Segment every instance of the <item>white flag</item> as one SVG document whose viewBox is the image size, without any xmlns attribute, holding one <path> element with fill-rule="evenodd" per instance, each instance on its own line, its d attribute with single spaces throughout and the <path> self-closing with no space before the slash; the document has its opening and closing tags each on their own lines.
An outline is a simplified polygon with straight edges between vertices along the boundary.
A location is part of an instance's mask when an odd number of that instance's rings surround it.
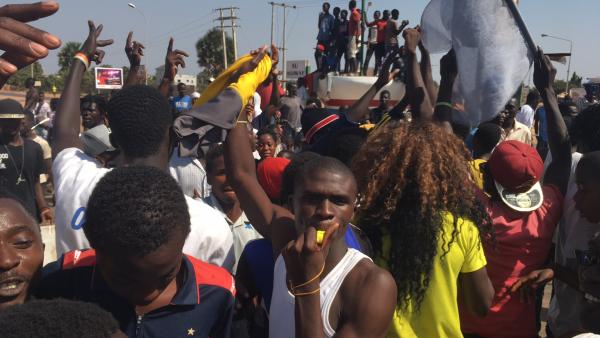
<svg viewBox="0 0 600 338">
<path fill-rule="evenodd" d="M 421 21 L 423 43 L 431 53 L 445 53 L 453 47 L 456 53 L 459 76 L 455 87 L 463 99 L 472 127 L 482 122 L 490 120 L 500 112 L 508 101 L 515 93 L 527 75 L 534 56 L 528 49 L 525 40 L 514 18 L 503 0 L 432 0 L 425 9 Z"/>
</svg>

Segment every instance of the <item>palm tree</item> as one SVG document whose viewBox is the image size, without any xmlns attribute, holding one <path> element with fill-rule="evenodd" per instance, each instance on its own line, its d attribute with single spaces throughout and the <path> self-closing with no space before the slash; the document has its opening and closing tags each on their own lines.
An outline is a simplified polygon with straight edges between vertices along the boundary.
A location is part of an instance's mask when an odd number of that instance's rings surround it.
<svg viewBox="0 0 600 338">
<path fill-rule="evenodd" d="M 60 72 L 68 72 L 69 69 L 74 56 L 76 52 L 80 51 L 80 43 L 76 42 L 67 42 L 61 49 L 58 55 L 58 64 L 60 68 Z"/>
</svg>

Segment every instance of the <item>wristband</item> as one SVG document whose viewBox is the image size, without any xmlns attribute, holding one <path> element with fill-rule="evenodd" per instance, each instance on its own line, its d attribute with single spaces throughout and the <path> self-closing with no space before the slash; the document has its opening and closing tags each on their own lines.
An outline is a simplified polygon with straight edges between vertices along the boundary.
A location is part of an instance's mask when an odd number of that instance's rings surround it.
<svg viewBox="0 0 600 338">
<path fill-rule="evenodd" d="M 77 52 L 74 56 L 74 58 L 80 60 L 84 65 L 86 69 L 86 71 L 88 70 L 90 65 L 89 58 L 82 52 Z"/>
<path fill-rule="evenodd" d="M 294 296 L 297 297 L 307 296 L 316 294 L 320 292 L 320 287 L 315 290 L 309 292 L 299 293 L 293 293 Z"/>
<path fill-rule="evenodd" d="M 448 102 L 437 102 L 436 105 L 436 107 L 441 106 L 450 107 L 448 108 L 454 109 L 454 105 L 453 107 L 452 103 Z"/>
<path fill-rule="evenodd" d="M 323 264 L 323 266 L 319 273 L 308 281 L 298 285 L 292 285 L 292 289 L 294 290 L 301 287 L 305 286 L 313 282 L 319 278 L 322 274 L 323 273 L 325 268 L 325 264 Z"/>
</svg>

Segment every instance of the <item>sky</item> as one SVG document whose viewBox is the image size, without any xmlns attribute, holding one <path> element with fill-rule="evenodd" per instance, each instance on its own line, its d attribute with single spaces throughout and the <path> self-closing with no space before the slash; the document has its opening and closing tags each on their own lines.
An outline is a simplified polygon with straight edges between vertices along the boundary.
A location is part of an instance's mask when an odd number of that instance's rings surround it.
<svg viewBox="0 0 600 338">
<path fill-rule="evenodd" d="M 128 1 L 116 0 L 93 1 L 89 0 L 62 0 L 59 12 L 52 16 L 35 22 L 35 26 L 48 31 L 60 37 L 64 43 L 71 41 L 83 42 L 88 34 L 87 20 L 91 19 L 98 24 L 104 24 L 102 38 L 114 38 L 115 44 L 105 48 L 106 54 L 103 63 L 119 67 L 128 65 L 124 50 L 126 36 L 130 30 L 134 31 L 134 38 L 146 45 L 146 56 L 144 61 L 150 74 L 154 74 L 154 69 L 163 63 L 169 37 L 174 37 L 176 48 L 188 52 L 190 56 L 186 61 L 187 67 L 179 72 L 185 74 L 197 74 L 200 70 L 197 61 L 195 43 L 206 31 L 218 25 L 216 7 L 240 7 L 236 14 L 239 18 L 238 41 L 238 51 L 240 55 L 270 42 L 271 26 L 271 7 L 266 0 L 130 0 L 136 5 L 136 9 L 128 7 Z M 547 52 L 569 52 L 569 42 L 540 37 L 542 33 L 562 37 L 573 41 L 573 55 L 571 69 L 584 78 L 600 76 L 600 36 L 597 22 L 600 11 L 600 0 L 521 0 L 520 11 L 536 43 Z M 287 10 L 287 60 L 308 60 L 314 70 L 313 52 L 316 42 L 317 18 L 323 1 L 309 0 L 288 1 L 297 8 Z M 374 10 L 399 8 L 401 19 L 408 19 L 411 26 L 417 24 L 428 0 L 372 0 L 372 7 L 367 11 L 370 18 Z M 58 71 L 57 57 L 58 51 L 51 51 L 48 57 L 41 61 L 46 75 Z M 275 20 L 277 45 L 281 47 L 283 20 L 283 11 L 278 7 Z M 556 63 L 557 79 L 565 79 L 567 67 Z M 433 55 L 432 60 L 435 78 L 439 79 L 439 56 Z M 331 0 L 331 6 L 347 7 L 347 0 Z M 21 3 L 30 1 L 15 1 Z"/>
</svg>

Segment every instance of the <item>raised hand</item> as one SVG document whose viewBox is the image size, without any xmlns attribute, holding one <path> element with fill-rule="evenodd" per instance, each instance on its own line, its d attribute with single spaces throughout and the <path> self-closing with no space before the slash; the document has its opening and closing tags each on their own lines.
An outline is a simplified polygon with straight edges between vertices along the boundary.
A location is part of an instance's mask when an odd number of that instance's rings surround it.
<svg viewBox="0 0 600 338">
<path fill-rule="evenodd" d="M 174 42 L 173 38 L 170 38 L 165 59 L 165 73 L 164 78 L 173 81 L 177 74 L 177 70 L 180 65 L 183 69 L 186 66 L 185 61 L 185 57 L 190 56 L 185 52 L 177 49 L 173 51 L 173 42 Z"/>
<path fill-rule="evenodd" d="M 143 50 L 146 48 L 143 44 L 137 41 L 132 41 L 132 36 L 134 32 L 130 31 L 127 37 L 126 41 L 125 52 L 129 60 L 131 68 L 132 67 L 140 66 L 143 55 L 144 57 Z"/>
<path fill-rule="evenodd" d="M 537 89 L 541 92 L 547 89 L 551 89 L 555 79 L 556 71 L 549 59 L 544 53 L 542 49 L 538 47 L 537 55 L 534 61 L 534 83 Z"/>
<path fill-rule="evenodd" d="M 452 48 L 448 53 L 441 58 L 440 63 L 440 74 L 442 78 L 454 79 L 457 77 L 458 73 L 456 55 Z"/>
<path fill-rule="evenodd" d="M 421 33 L 416 29 L 412 29 L 408 28 L 410 29 L 405 29 L 403 32 L 403 37 L 405 40 L 405 46 L 408 51 L 414 54 L 415 53 L 419 43 L 421 40 Z"/>
<path fill-rule="evenodd" d="M 388 54 L 382 64 L 379 73 L 377 81 L 376 79 L 376 84 L 380 89 L 386 85 L 395 78 L 400 71 L 400 69 L 393 69 L 391 72 L 390 69 L 400 58 L 399 51 L 395 51 Z"/>
<path fill-rule="evenodd" d="M 318 244 L 317 237 L 317 231 L 315 227 L 309 226 L 306 229 L 296 240 L 289 242 L 282 252 L 290 282 L 293 289 L 291 293 L 298 294 L 309 293 L 319 289 L 319 278 L 323 272 L 325 264 L 325 254 L 328 250 L 331 238 L 339 228 L 339 224 L 332 224 L 326 231 L 323 237 L 322 244 Z M 314 294 L 318 295 L 318 291 Z"/>
<path fill-rule="evenodd" d="M 254 50 L 250 53 L 253 57 L 253 59 L 245 63 L 230 75 L 228 83 L 232 83 L 237 82 L 240 76 L 246 73 L 251 72 L 255 69 L 265 56 L 266 54 L 266 45 L 256 50 Z M 277 47 L 272 46 L 273 55 L 278 55 Z M 276 67 L 273 66 L 274 60 L 272 64 L 272 69 Z"/>
<path fill-rule="evenodd" d="M 88 58 L 90 62 L 94 61 L 97 65 L 101 63 L 105 54 L 103 50 L 98 49 L 98 47 L 104 47 L 109 45 L 113 43 L 113 39 L 103 40 L 98 40 L 103 28 L 102 24 L 96 27 L 93 21 L 88 20 L 89 34 L 87 38 L 83 44 L 81 48 L 81 52 L 85 54 Z"/>
<path fill-rule="evenodd" d="M 58 11 L 59 7 L 58 3 L 51 1 L 49 2 L 41 2 L 33 4 L 11 4 L 0 7 L 0 49 L 6 52 L 0 56 L 0 87 L 4 84 L 8 77 L 14 74 L 20 69 L 48 55 L 48 50 L 60 47 L 61 41 L 58 37 L 29 25 L 25 23 L 52 15 Z"/>
</svg>

